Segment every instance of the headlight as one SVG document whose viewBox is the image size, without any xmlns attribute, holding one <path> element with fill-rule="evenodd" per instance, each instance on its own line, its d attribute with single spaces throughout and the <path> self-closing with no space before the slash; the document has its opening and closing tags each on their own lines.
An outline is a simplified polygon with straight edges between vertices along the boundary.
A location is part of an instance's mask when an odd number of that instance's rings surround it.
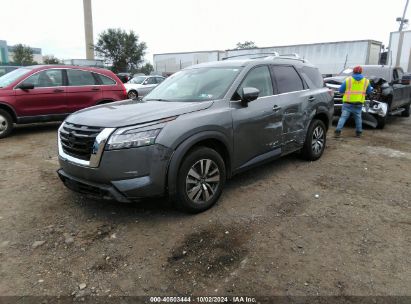
<svg viewBox="0 0 411 304">
<path fill-rule="evenodd" d="M 121 149 L 138 147 L 151 145 L 155 143 L 156 138 L 162 129 L 157 129 L 142 131 L 139 129 L 122 128 L 115 131 L 111 136 L 107 144 L 106 149 L 109 150 Z"/>
</svg>

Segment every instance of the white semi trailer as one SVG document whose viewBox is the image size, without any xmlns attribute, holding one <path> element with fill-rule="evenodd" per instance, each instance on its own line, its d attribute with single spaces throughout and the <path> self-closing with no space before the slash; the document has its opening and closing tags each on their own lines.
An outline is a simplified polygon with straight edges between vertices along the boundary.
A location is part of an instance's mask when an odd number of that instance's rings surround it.
<svg viewBox="0 0 411 304">
<path fill-rule="evenodd" d="M 269 47 L 220 51 L 212 51 L 192 52 L 178 53 L 154 54 L 154 66 L 157 72 L 162 73 L 173 73 L 190 65 L 204 62 L 220 60 L 224 58 L 246 54 L 272 53 L 276 52 L 280 54 L 297 54 L 302 58 L 306 59 L 317 66 L 324 75 L 335 75 L 342 71 L 345 67 L 359 65 L 371 65 L 378 64 L 382 47 L 382 43 L 374 40 L 361 40 L 359 41 L 347 41 L 324 43 L 320 43 Z"/>
</svg>

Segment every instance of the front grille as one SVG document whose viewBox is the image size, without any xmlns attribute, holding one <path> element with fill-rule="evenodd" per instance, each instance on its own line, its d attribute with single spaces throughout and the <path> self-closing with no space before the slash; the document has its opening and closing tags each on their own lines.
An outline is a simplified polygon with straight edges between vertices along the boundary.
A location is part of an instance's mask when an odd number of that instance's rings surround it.
<svg viewBox="0 0 411 304">
<path fill-rule="evenodd" d="M 103 128 L 97 127 L 91 127 L 68 123 L 66 122 L 60 130 L 60 138 L 63 151 L 67 154 L 76 158 L 83 160 L 90 160 L 91 154 L 93 150 L 93 146 L 96 138 Z"/>
</svg>

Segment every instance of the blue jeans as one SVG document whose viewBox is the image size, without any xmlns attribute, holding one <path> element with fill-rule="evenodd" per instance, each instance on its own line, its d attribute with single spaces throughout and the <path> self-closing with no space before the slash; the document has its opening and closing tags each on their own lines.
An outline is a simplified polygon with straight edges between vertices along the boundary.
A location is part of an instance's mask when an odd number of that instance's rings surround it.
<svg viewBox="0 0 411 304">
<path fill-rule="evenodd" d="M 342 113 L 337 125 L 336 131 L 339 132 L 341 131 L 351 114 L 354 116 L 356 128 L 356 132 L 358 133 L 362 133 L 362 117 L 361 119 L 362 111 L 362 105 L 358 105 L 343 103 L 342 108 Z"/>
</svg>

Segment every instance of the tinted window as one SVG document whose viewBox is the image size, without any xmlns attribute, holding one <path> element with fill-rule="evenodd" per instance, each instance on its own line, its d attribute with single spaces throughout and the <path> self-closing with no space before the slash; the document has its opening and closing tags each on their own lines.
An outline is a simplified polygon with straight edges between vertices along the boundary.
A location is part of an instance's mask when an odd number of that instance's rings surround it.
<svg viewBox="0 0 411 304">
<path fill-rule="evenodd" d="M 35 88 L 38 87 L 50 87 L 61 86 L 63 85 L 62 76 L 62 70 L 52 69 L 50 70 L 46 70 L 38 73 L 31 76 L 25 80 L 24 80 L 23 84 L 33 84 Z"/>
<path fill-rule="evenodd" d="M 117 83 L 114 80 L 106 76 L 100 75 L 102 74 L 96 74 L 94 75 L 98 75 L 98 76 L 100 79 L 103 85 L 114 85 Z"/>
<path fill-rule="evenodd" d="M 310 87 L 319 88 L 323 87 L 324 85 L 323 79 L 318 69 L 317 68 L 309 67 L 303 67 L 302 72 L 306 75 L 308 79 L 307 78 L 306 82 L 310 83 Z"/>
<path fill-rule="evenodd" d="M 260 92 L 259 97 L 268 96 L 273 95 L 273 91 L 272 82 L 268 66 L 262 66 L 253 69 L 248 73 L 237 91 L 240 97 L 242 94 L 242 89 L 246 87 L 250 87 L 257 88 Z"/>
<path fill-rule="evenodd" d="M 79 70 L 74 70 L 68 69 L 67 71 L 68 81 L 70 86 L 81 86 L 92 85 L 96 85 L 96 81 L 91 72 Z"/>
<path fill-rule="evenodd" d="M 303 90 L 303 85 L 302 81 L 300 77 L 294 68 L 295 67 L 289 66 L 274 66 L 273 68 L 277 83 L 278 88 L 278 92 L 279 94 Z"/>
<path fill-rule="evenodd" d="M 156 77 L 157 83 L 162 83 L 160 82 L 164 81 L 164 78 L 160 77 Z"/>
</svg>

